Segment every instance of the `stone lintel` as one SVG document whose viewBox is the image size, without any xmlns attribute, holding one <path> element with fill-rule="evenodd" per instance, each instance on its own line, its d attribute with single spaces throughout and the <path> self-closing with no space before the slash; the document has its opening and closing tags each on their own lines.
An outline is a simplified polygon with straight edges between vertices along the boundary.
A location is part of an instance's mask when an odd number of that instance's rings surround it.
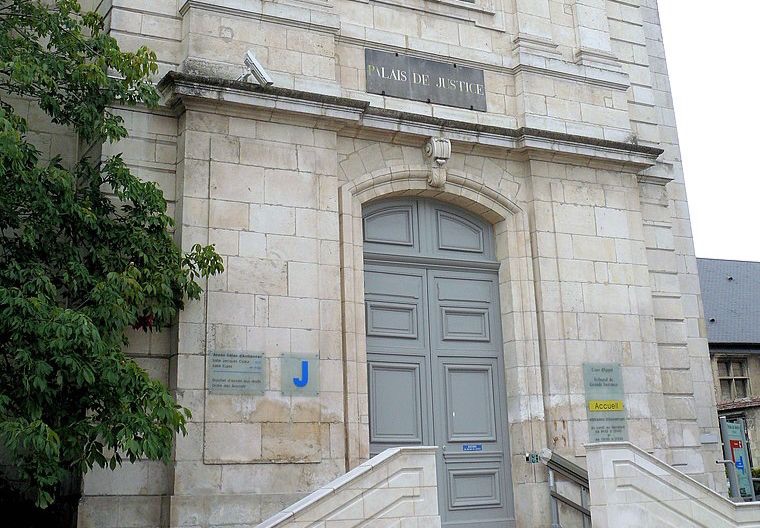
<svg viewBox="0 0 760 528">
<path fill-rule="evenodd" d="M 253 83 L 170 72 L 158 84 L 166 105 L 178 112 L 192 104 L 232 104 L 275 113 L 297 114 L 323 120 L 328 127 L 355 136 L 359 130 L 371 130 L 398 135 L 416 136 L 421 139 L 433 136 L 441 136 L 465 145 L 481 145 L 515 153 L 521 153 L 531 158 L 549 155 L 552 159 L 567 157 L 599 160 L 640 170 L 654 166 L 663 150 L 659 148 L 526 127 L 513 129 L 452 119 L 447 119 L 373 107 L 366 101 L 276 87 L 262 87 Z"/>
<path fill-rule="evenodd" d="M 760 407 L 760 397 L 752 397 L 726 402 L 718 403 L 717 406 L 718 411 L 730 411 L 747 409 L 751 408 Z"/>
</svg>

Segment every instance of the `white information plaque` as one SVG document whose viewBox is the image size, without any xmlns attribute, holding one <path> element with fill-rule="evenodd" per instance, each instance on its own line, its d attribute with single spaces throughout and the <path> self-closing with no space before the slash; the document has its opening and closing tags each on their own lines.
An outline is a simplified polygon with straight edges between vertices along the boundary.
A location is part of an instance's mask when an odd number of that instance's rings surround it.
<svg viewBox="0 0 760 528">
<path fill-rule="evenodd" d="M 265 363 L 263 355 L 243 352 L 229 351 L 209 352 L 207 386 L 211 394 L 238 394 L 259 395 L 264 393 L 266 389 L 266 380 Z"/>
</svg>

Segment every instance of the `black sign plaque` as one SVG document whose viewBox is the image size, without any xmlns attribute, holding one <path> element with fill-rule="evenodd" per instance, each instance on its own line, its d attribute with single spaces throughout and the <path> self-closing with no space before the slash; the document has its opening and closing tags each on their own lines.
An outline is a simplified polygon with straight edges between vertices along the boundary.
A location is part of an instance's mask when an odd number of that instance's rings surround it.
<svg viewBox="0 0 760 528">
<path fill-rule="evenodd" d="M 483 70 L 465 67 L 452 63 L 446 63 L 369 49 L 365 49 L 366 91 L 371 93 L 481 111 L 486 111 L 486 96 Z"/>
</svg>

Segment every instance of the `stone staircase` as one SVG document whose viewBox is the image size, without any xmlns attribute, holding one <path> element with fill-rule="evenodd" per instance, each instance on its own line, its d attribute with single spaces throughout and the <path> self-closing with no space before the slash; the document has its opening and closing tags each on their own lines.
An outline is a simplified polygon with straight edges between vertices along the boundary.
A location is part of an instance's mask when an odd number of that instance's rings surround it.
<svg viewBox="0 0 760 528">
<path fill-rule="evenodd" d="M 552 502 L 548 507 L 556 512 L 558 506 L 568 506 L 567 494 L 559 494 L 555 475 L 566 477 L 580 487 L 581 499 L 573 508 L 582 515 L 579 523 L 552 514 L 551 528 L 566 528 L 570 526 L 601 528 L 760 528 L 760 503 L 734 503 L 644 451 L 627 442 L 587 444 L 587 482 L 585 470 L 550 452 L 542 452 L 542 460 L 549 470 Z M 389 449 L 328 484 L 260 524 L 256 528 L 439 528 L 441 524 L 438 509 L 435 447 L 408 447 Z"/>
<path fill-rule="evenodd" d="M 590 488 L 590 509 L 594 528 L 760 528 L 760 502 L 744 503 L 734 503 L 644 451 L 627 442 L 594 443 L 586 446 Z"/>
<path fill-rule="evenodd" d="M 440 528 L 440 519 L 438 512 L 435 447 L 405 447 L 388 449 L 258 525 L 258 528 L 324 528 L 334 526 L 345 528 L 375 527 L 400 528 Z"/>
</svg>

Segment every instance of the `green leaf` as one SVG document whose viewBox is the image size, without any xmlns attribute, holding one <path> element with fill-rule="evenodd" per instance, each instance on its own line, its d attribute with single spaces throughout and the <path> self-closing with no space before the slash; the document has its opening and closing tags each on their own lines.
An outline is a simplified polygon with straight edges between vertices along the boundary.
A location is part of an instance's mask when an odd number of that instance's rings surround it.
<svg viewBox="0 0 760 528">
<path fill-rule="evenodd" d="M 105 22 L 98 13 L 84 12 L 76 1 L 0 0 L 0 176 L 3 185 L 0 199 L 0 449 L 13 466 L 1 465 L 5 480 L 43 509 L 53 503 L 58 486 L 72 469 L 85 471 L 96 465 L 115 469 L 126 459 L 131 462 L 142 458 L 169 460 L 174 434 L 183 433 L 191 412 L 177 405 L 164 386 L 150 377 L 124 352 L 133 328 L 152 333 L 171 325 L 187 299 L 197 299 L 202 291 L 197 281 L 222 271 L 222 260 L 213 247 L 196 245 L 184 255 L 174 242 L 165 197 L 155 183 L 140 181 L 118 155 L 94 163 L 86 159 L 70 163 L 70 152 L 52 152 L 47 160 L 30 141 L 32 131 L 11 103 L 23 98 L 34 103 L 56 124 L 67 127 L 87 145 L 119 141 L 128 135 L 120 111 L 134 105 L 156 106 L 159 97 L 150 77 L 157 72 L 156 54 L 145 48 L 123 53 L 114 38 L 104 33 Z"/>
</svg>

